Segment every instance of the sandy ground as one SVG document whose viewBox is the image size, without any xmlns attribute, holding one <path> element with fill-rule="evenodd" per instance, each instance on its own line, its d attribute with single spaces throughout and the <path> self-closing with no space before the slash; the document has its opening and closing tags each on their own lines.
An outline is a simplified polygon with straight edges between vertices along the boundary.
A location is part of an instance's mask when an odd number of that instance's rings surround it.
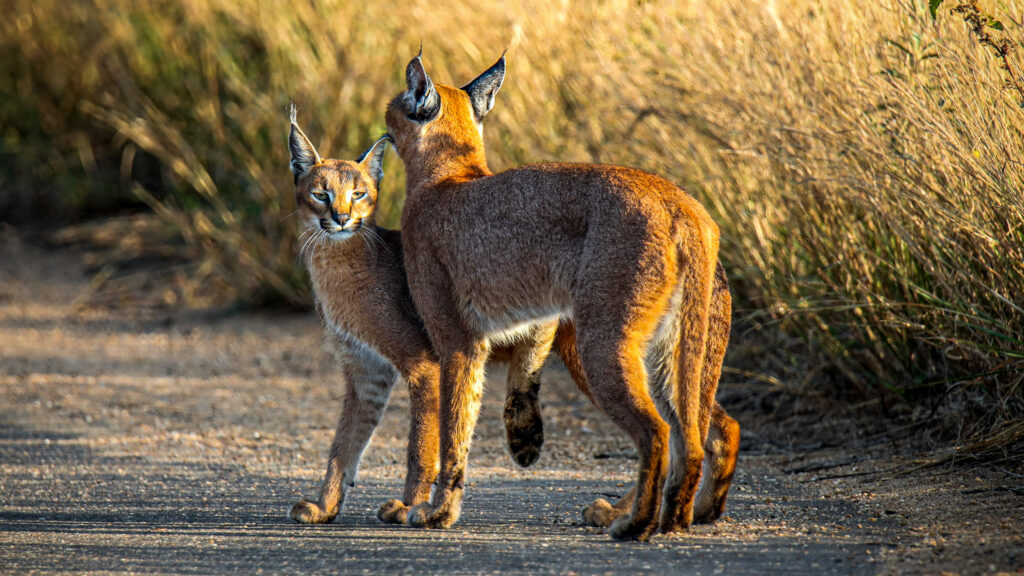
<svg viewBox="0 0 1024 576">
<path fill-rule="evenodd" d="M 453 530 L 433 531 L 381 525 L 374 516 L 378 504 L 401 493 L 408 395 L 396 389 L 382 424 L 366 454 L 357 488 L 335 524 L 297 526 L 286 515 L 294 500 L 316 495 L 341 400 L 341 389 L 315 316 L 182 312 L 91 305 L 91 278 L 82 271 L 82 252 L 45 250 L 25 244 L 9 231 L 0 235 L 0 571 L 7 573 L 397 573 L 670 573 L 723 574 L 1024 573 L 1024 497 L 1012 490 L 1024 485 L 1021 466 L 929 471 L 898 479 L 878 472 L 894 467 L 892 440 L 861 441 L 855 423 L 837 422 L 824 441 L 818 429 L 781 424 L 755 412 L 737 414 L 745 429 L 740 465 L 724 520 L 647 543 L 616 543 L 600 531 L 579 525 L 579 509 L 597 497 L 622 494 L 633 473 L 629 442 L 576 391 L 561 366 L 548 366 L 542 391 L 547 440 L 541 460 L 530 469 L 519 469 L 505 451 L 501 415 L 504 368 L 492 367 L 473 450 L 463 518 Z M 722 384 L 734 398 L 744 392 L 735 375 Z M 844 425 L 852 442 L 842 442 Z"/>
</svg>

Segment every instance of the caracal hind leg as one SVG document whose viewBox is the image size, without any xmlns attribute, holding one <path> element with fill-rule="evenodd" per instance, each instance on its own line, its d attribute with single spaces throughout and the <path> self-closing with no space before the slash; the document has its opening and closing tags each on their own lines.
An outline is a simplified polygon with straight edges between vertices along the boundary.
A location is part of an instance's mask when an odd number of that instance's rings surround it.
<svg viewBox="0 0 1024 576">
<path fill-rule="evenodd" d="M 396 371 L 382 359 L 371 353 L 358 353 L 342 348 L 338 353 L 346 389 L 342 410 L 330 450 L 326 473 L 318 502 L 302 499 L 291 508 L 290 517 L 297 522 L 313 524 L 330 522 L 335 518 L 344 502 L 345 495 L 354 485 L 361 456 L 379 422 L 396 379 Z"/>
<path fill-rule="evenodd" d="M 550 352 L 558 325 L 557 321 L 536 324 L 529 334 L 513 346 L 506 387 L 506 397 L 503 415 L 509 451 L 515 461 L 522 467 L 530 466 L 539 458 L 544 439 L 539 396 L 541 370 Z"/>
<path fill-rule="evenodd" d="M 410 402 L 410 427 L 407 451 L 407 476 L 402 500 L 389 500 L 378 511 L 378 518 L 386 523 L 407 524 L 410 507 L 429 501 L 431 488 L 436 478 L 438 469 L 439 424 L 438 420 L 439 400 L 439 368 L 436 360 L 427 351 L 418 356 L 402 363 L 400 369 L 409 386 Z"/>
<path fill-rule="evenodd" d="M 664 308 L 665 296 L 653 302 L 633 303 L 617 311 L 605 306 L 578 306 L 576 320 L 579 352 L 591 393 L 598 407 L 634 441 L 639 457 L 639 466 L 634 498 L 630 512 L 620 515 L 611 522 L 608 531 L 613 538 L 646 540 L 655 529 L 667 465 L 668 427 L 660 417 L 648 390 L 643 345 L 653 330 L 658 312 Z M 596 504 L 584 511 L 584 520 L 599 521 L 610 516 L 601 504 Z"/>
<path fill-rule="evenodd" d="M 661 511 L 660 530 L 667 533 L 688 529 L 693 520 L 693 504 L 700 479 L 711 406 L 704 399 L 704 370 L 711 316 L 711 308 L 714 291 L 717 260 L 717 242 L 703 241 L 696 237 L 689 241 L 682 242 L 679 247 L 680 283 L 678 314 L 678 335 L 675 351 L 675 385 L 669 400 L 677 418 L 669 421 L 672 429 L 670 446 L 671 454 L 671 467 L 664 491 L 664 500 Z"/>
<path fill-rule="evenodd" d="M 569 320 L 560 320 L 558 327 L 554 347 L 562 360 L 575 384 L 591 401 L 596 403 L 590 390 L 577 349 L 575 327 L 574 323 Z M 619 517 L 630 512 L 632 508 L 636 493 L 636 488 L 633 484 L 624 496 L 619 498 L 614 505 L 603 499 L 599 498 L 583 509 L 582 514 L 584 524 L 598 527 L 607 528 Z"/>
<path fill-rule="evenodd" d="M 693 522 L 704 524 L 715 522 L 724 512 L 728 494 L 737 464 L 740 439 L 740 427 L 737 421 L 729 416 L 720 405 L 715 404 L 705 445 L 705 457 L 702 468 L 702 477 L 695 500 Z M 629 511 L 635 497 L 635 485 L 613 505 L 600 498 L 583 510 L 584 524 L 607 528 L 615 519 Z"/>
<path fill-rule="evenodd" d="M 702 478 L 694 506 L 694 522 L 709 523 L 715 521 L 723 513 L 728 493 L 735 470 L 739 450 L 740 430 L 739 424 L 727 414 L 715 400 L 731 328 L 731 298 L 724 269 L 719 261 L 716 271 L 710 314 L 708 336 L 702 386 L 702 410 L 711 410 L 710 428 L 705 443 L 705 457 L 702 468 Z"/>
<path fill-rule="evenodd" d="M 575 326 L 572 321 L 562 319 L 559 323 L 555 341 L 555 348 L 566 367 L 575 384 L 591 401 L 596 403 L 590 390 L 576 346 Z M 598 527 L 607 528 L 619 517 L 630 512 L 634 503 L 636 492 L 636 486 L 632 485 L 627 493 L 623 496 L 613 505 L 601 497 L 583 509 L 582 514 L 584 524 Z"/>
<path fill-rule="evenodd" d="M 711 424 L 705 448 L 705 459 L 703 465 L 703 476 L 694 507 L 694 523 L 713 523 L 723 514 L 728 494 L 735 471 L 738 457 L 740 438 L 740 427 L 737 421 L 729 416 L 720 405 L 716 404 L 712 415 Z"/>
</svg>

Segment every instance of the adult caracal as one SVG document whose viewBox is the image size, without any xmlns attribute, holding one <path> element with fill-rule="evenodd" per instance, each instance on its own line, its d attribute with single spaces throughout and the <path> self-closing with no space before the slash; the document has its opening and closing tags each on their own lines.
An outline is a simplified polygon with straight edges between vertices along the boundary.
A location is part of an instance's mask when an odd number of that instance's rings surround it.
<svg viewBox="0 0 1024 576">
<path fill-rule="evenodd" d="M 635 442 L 641 460 L 631 510 L 612 521 L 608 532 L 615 538 L 645 539 L 657 528 L 668 533 L 690 526 L 714 400 L 701 391 L 719 239 L 717 227 L 700 204 L 666 179 L 631 168 L 580 164 L 535 164 L 492 175 L 486 163 L 481 126 L 504 79 L 505 57 L 462 89 L 432 83 L 418 55 L 406 67 L 407 88 L 388 105 L 386 123 L 407 172 L 407 197 L 402 216 L 404 259 L 411 293 L 441 365 L 441 464 L 433 499 L 409 511 L 410 524 L 445 528 L 458 521 L 469 446 L 480 404 L 483 371 L 490 343 L 564 316 L 574 321 L 579 359 L 593 399 Z"/>
<path fill-rule="evenodd" d="M 408 291 L 399 232 L 376 227 L 375 207 L 386 138 L 379 139 L 357 162 L 322 159 L 297 124 L 293 107 L 289 142 L 297 205 L 305 236 L 304 251 L 317 305 L 328 335 L 333 338 L 346 392 L 318 503 L 303 499 L 292 507 L 291 518 L 302 523 L 321 523 L 333 521 L 355 479 L 361 457 L 380 419 L 394 383 L 404 379 L 409 385 L 411 419 L 407 458 L 407 476 L 402 500 L 391 500 L 377 512 L 383 521 L 405 523 L 408 507 L 426 501 L 438 470 L 438 394 L 439 366 Z M 536 394 L 540 369 L 551 347 L 557 323 L 542 325 L 504 354 L 510 359 L 508 386 L 509 403 L 518 409 L 513 416 L 519 427 L 510 429 L 510 446 L 518 463 L 526 467 L 540 455 L 540 417 Z"/>
</svg>

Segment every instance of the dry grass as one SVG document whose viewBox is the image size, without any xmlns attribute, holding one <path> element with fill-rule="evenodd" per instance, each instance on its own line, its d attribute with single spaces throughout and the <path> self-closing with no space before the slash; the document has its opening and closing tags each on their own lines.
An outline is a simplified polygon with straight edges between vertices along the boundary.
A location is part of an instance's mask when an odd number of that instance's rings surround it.
<svg viewBox="0 0 1024 576">
<path fill-rule="evenodd" d="M 1003 70 L 946 2 L 934 22 L 925 3 L 790 0 L 685 2 L 525 2 L 496 6 L 465 2 L 282 3 L 198 0 L 176 3 L 96 0 L 92 3 L 5 0 L 0 68 L 13 82 L 3 87 L 3 187 L 5 194 L 60 203 L 74 198 L 68 190 L 97 190 L 96 182 L 116 178 L 174 225 L 204 261 L 204 274 L 226 278 L 238 299 L 304 302 L 309 297 L 296 262 L 292 195 L 286 156 L 286 105 L 295 98 L 303 125 L 324 154 L 353 158 L 383 131 L 383 105 L 402 85 L 403 67 L 422 38 L 428 67 L 438 82 L 465 83 L 510 45 L 508 78 L 485 130 L 493 169 L 548 159 L 629 164 L 656 171 L 687 187 L 710 207 L 723 230 L 722 254 L 743 307 L 764 332 L 781 330 L 804 337 L 812 347 L 807 384 L 838 383 L 864 394 L 892 391 L 928 409 L 953 396 L 962 435 L 969 436 L 1011 423 L 1024 416 L 1024 132 L 1024 111 Z M 1022 37 L 1020 0 L 980 4 L 1006 25 L 994 35 L 1019 47 Z M 391 155 L 385 182 L 384 221 L 396 223 L 403 196 L 400 163 Z M 54 180 L 48 195 L 34 184 Z"/>
</svg>

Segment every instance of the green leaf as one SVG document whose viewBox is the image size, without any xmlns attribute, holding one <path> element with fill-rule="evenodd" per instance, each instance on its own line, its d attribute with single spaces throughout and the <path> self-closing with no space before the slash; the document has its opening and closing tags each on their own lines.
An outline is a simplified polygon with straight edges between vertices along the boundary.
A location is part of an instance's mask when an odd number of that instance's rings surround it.
<svg viewBox="0 0 1024 576">
<path fill-rule="evenodd" d="M 999 21 L 994 19 L 990 19 L 987 25 L 991 28 L 996 30 L 1003 31 L 1005 26 Z"/>
<path fill-rule="evenodd" d="M 938 9 L 944 0 L 929 0 L 929 9 L 931 16 L 933 20 L 936 18 L 936 14 Z"/>
</svg>

